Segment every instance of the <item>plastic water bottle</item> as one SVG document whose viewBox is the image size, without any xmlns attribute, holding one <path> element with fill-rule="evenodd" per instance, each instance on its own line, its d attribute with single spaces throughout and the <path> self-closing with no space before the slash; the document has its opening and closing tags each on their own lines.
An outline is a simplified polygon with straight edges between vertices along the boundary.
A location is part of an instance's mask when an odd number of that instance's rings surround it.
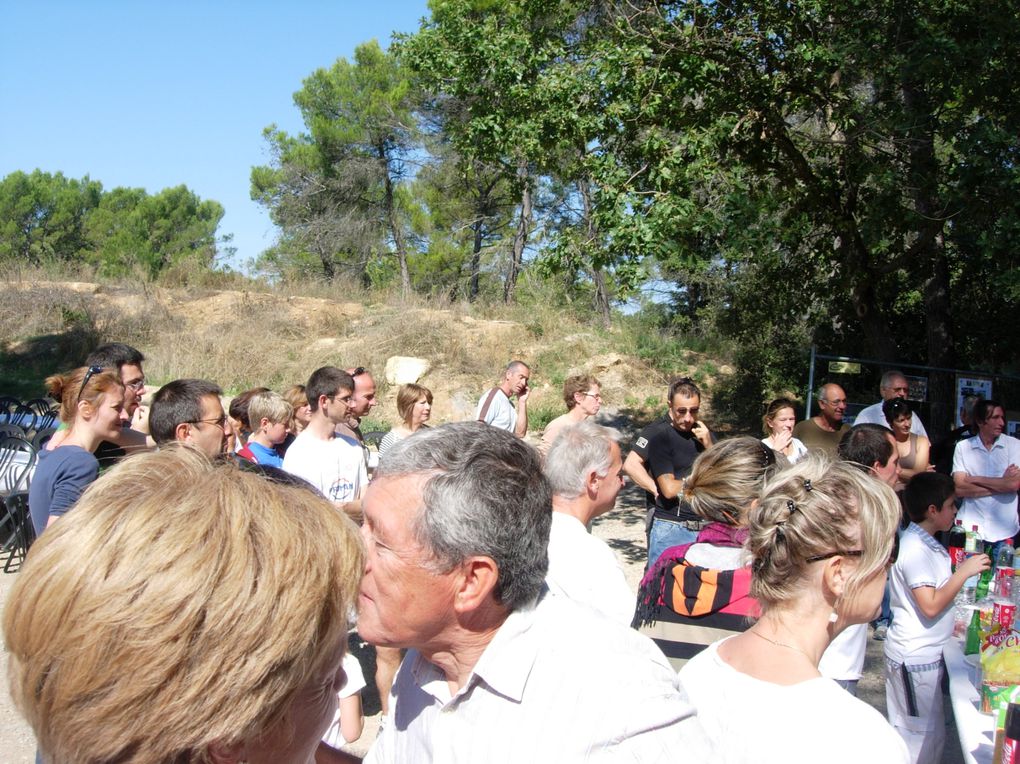
<svg viewBox="0 0 1020 764">
<path fill-rule="evenodd" d="M 978 528 L 975 524 L 970 531 L 966 531 L 965 548 L 965 556 L 969 557 L 977 554 L 979 550 L 980 540 L 978 536 Z M 963 587 L 963 601 L 966 603 L 974 603 L 976 600 L 976 591 L 979 579 L 979 575 L 975 574 L 966 580 Z"/>
</svg>

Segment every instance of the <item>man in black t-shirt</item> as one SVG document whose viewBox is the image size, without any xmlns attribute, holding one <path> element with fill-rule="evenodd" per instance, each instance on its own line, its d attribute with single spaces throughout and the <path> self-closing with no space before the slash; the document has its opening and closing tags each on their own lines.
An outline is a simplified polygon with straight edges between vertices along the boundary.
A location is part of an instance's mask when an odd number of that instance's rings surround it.
<svg viewBox="0 0 1020 764">
<path fill-rule="evenodd" d="M 713 438 L 706 425 L 697 418 L 700 406 L 700 391 L 691 379 L 681 378 L 672 383 L 668 392 L 669 408 L 667 416 L 646 427 L 639 436 L 625 464 L 625 470 L 634 482 L 644 488 L 651 521 L 648 530 L 649 567 L 664 549 L 680 544 L 694 542 L 702 524 L 682 499 L 683 480 L 689 473 L 697 455 L 712 444 Z"/>
</svg>

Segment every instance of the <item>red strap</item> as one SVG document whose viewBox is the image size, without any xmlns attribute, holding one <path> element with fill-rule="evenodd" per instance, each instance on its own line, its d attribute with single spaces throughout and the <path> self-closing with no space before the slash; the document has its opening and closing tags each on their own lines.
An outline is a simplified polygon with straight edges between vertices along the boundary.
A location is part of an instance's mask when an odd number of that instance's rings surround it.
<svg viewBox="0 0 1020 764">
<path fill-rule="evenodd" d="M 487 414 L 494 398 L 499 389 L 498 387 L 491 389 L 480 411 L 478 418 L 479 422 L 485 423 Z"/>
</svg>

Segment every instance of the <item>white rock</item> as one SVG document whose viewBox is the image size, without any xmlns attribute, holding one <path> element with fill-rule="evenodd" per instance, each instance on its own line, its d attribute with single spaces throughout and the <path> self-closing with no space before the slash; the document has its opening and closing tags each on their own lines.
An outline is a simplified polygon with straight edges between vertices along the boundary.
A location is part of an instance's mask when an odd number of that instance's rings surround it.
<svg viewBox="0 0 1020 764">
<path fill-rule="evenodd" d="M 387 359 L 385 367 L 385 380 L 392 385 L 415 383 L 429 371 L 431 364 L 427 359 L 412 357 L 394 356 Z"/>
</svg>

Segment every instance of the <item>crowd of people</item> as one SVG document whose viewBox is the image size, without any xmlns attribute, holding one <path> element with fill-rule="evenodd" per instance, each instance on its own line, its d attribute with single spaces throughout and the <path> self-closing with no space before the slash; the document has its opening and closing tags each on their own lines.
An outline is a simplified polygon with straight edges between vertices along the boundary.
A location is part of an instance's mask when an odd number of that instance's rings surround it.
<svg viewBox="0 0 1020 764">
<path fill-rule="evenodd" d="M 256 387 L 223 405 L 221 388 L 209 380 L 179 379 L 161 386 L 143 407 L 144 356 L 134 348 L 116 343 L 96 349 L 82 368 L 46 380 L 60 406 L 62 426 L 40 458 L 28 498 L 37 538 L 9 598 L 3 624 L 14 699 L 34 730 L 43 762 L 355 762 L 340 748 L 362 734 L 362 668 L 346 648 L 351 628 L 376 649 L 375 681 L 384 716 L 367 761 L 659 761 L 786 762 L 812 759 L 933 762 L 942 759 L 941 649 L 952 630 L 952 600 L 966 578 L 989 564 L 980 554 L 954 573 L 938 537 L 960 515 L 991 543 L 1017 534 L 1020 443 L 1003 433 L 1004 409 L 995 401 L 968 401 L 966 429 L 951 433 L 951 477 L 931 471 L 946 460 L 906 403 L 906 379 L 892 371 L 881 380 L 880 422 L 845 423 L 846 395 L 836 383 L 820 388 L 818 415 L 796 423 L 796 403 L 783 397 L 764 406 L 763 437 L 717 438 L 701 417 L 701 390 L 687 377 L 669 384 L 666 414 L 640 431 L 625 457 L 616 431 L 597 424 L 602 385 L 590 374 L 564 381 L 565 414 L 549 423 L 536 448 L 527 443 L 530 367 L 516 359 L 479 399 L 474 421 L 430 426 L 433 392 L 420 384 L 403 384 L 395 395 L 400 420 L 372 455 L 359 425 L 377 403 L 375 379 L 366 368 L 322 367 L 282 394 Z M 646 492 L 647 567 L 635 598 L 612 549 L 589 532 L 592 520 L 614 508 L 626 475 Z M 885 640 L 888 719 L 855 697 L 871 622 Z"/>
</svg>

